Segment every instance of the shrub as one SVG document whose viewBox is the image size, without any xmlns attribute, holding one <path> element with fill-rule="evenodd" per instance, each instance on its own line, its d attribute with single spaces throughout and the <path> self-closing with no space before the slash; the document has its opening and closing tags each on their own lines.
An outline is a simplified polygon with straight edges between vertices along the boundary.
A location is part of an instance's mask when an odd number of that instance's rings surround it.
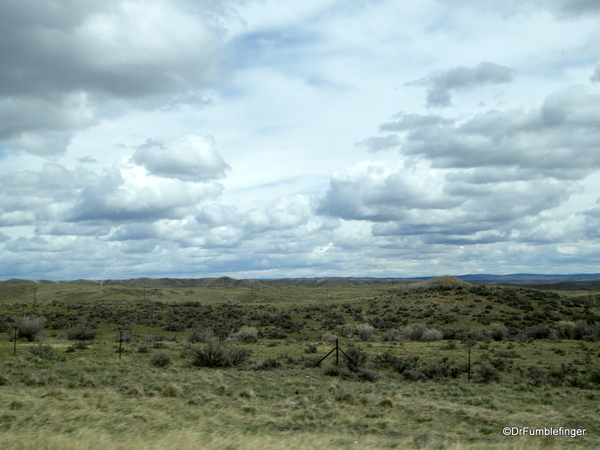
<svg viewBox="0 0 600 450">
<path fill-rule="evenodd" d="M 426 376 L 421 372 L 422 371 L 410 369 L 412 370 L 407 370 L 402 373 L 403 377 L 407 380 L 412 381 L 422 381 L 426 380 Z"/>
<path fill-rule="evenodd" d="M 150 360 L 150 364 L 156 367 L 160 367 L 163 368 L 167 367 L 171 364 L 171 360 L 169 356 L 165 353 L 164 352 L 160 352 L 153 355 Z"/>
<path fill-rule="evenodd" d="M 489 334 L 492 339 L 496 341 L 502 341 L 506 339 L 508 335 L 508 331 L 507 327 L 502 324 L 496 323 L 491 325 L 489 330 Z"/>
<path fill-rule="evenodd" d="M 441 331 L 436 329 L 431 328 L 424 331 L 421 337 L 421 340 L 424 341 L 429 342 L 441 340 L 443 337 L 443 335 Z"/>
<path fill-rule="evenodd" d="M 557 337 L 561 339 L 574 339 L 575 335 L 575 322 L 561 320 L 555 324 L 555 328 L 557 333 Z"/>
<path fill-rule="evenodd" d="M 531 338 L 536 339 L 549 339 L 553 337 L 554 333 L 553 329 L 546 325 L 535 325 L 530 328 L 528 334 Z"/>
<path fill-rule="evenodd" d="M 170 397 L 174 398 L 183 396 L 183 391 L 181 387 L 174 383 L 170 383 L 165 386 L 165 387 L 162 393 L 165 397 Z"/>
<path fill-rule="evenodd" d="M 353 337 L 355 333 L 356 329 L 356 327 L 354 326 L 349 324 L 345 324 L 339 328 L 340 334 L 342 336 L 347 339 L 349 339 Z"/>
<path fill-rule="evenodd" d="M 198 327 L 194 327 L 188 341 L 195 343 L 201 342 L 202 343 L 207 343 L 214 339 L 214 331 L 210 328 Z"/>
<path fill-rule="evenodd" d="M 402 328 L 401 331 L 404 339 L 413 340 L 418 341 L 416 340 L 421 340 L 422 335 L 428 328 L 423 324 L 418 323 L 414 323 Z"/>
<path fill-rule="evenodd" d="M 386 331 L 383 335 L 383 340 L 388 342 L 392 342 L 399 341 L 402 337 L 402 332 L 398 329 L 391 329 Z"/>
<path fill-rule="evenodd" d="M 17 331 L 17 338 L 19 339 L 23 338 L 31 342 L 35 341 L 40 333 L 46 325 L 47 321 L 45 317 L 39 316 L 22 316 L 14 319 L 14 325 Z"/>
<path fill-rule="evenodd" d="M 590 381 L 595 384 L 598 385 L 600 385 L 600 370 L 596 369 L 597 370 L 593 370 L 590 374 Z"/>
<path fill-rule="evenodd" d="M 206 347 L 200 348 L 190 349 L 190 352 L 193 358 L 191 364 L 200 367 L 210 367 L 214 368 L 219 367 L 230 367 L 242 364 L 251 354 L 252 350 L 234 347 L 227 347 L 221 344 L 209 343 Z"/>
<path fill-rule="evenodd" d="M 357 377 L 362 380 L 365 381 L 371 382 L 375 382 L 380 378 L 380 374 L 372 370 L 364 369 L 359 369 L 356 373 Z"/>
<path fill-rule="evenodd" d="M 244 343 L 256 343 L 258 340 L 258 332 L 256 328 L 247 326 L 242 326 L 240 330 L 233 335 L 233 338 L 238 341 Z"/>
<path fill-rule="evenodd" d="M 40 345 L 30 347 L 29 350 L 33 355 L 41 359 L 56 359 L 56 354 L 53 348 L 49 345 L 44 345 L 40 344 Z"/>
<path fill-rule="evenodd" d="M 369 341 L 373 338 L 374 328 L 374 327 L 367 323 L 356 324 L 355 331 L 358 336 L 359 336 L 362 341 Z"/>
<path fill-rule="evenodd" d="M 95 326 L 95 325 L 83 320 L 76 325 L 72 327 L 67 330 L 67 339 L 72 340 L 85 341 L 97 339 L 98 331 Z"/>
<path fill-rule="evenodd" d="M 260 364 L 254 367 L 255 370 L 271 370 L 276 368 L 280 366 L 281 364 L 280 362 L 273 358 L 268 358 Z"/>
<path fill-rule="evenodd" d="M 578 321 L 575 326 L 574 338 L 578 340 L 594 341 L 598 340 L 599 332 L 598 328 L 594 326 L 590 325 L 584 321 Z"/>
<path fill-rule="evenodd" d="M 452 340 L 449 340 L 444 344 L 440 346 L 440 349 L 443 350 L 453 350 L 457 348 L 456 342 Z"/>
<path fill-rule="evenodd" d="M 368 356 L 365 352 L 356 347 L 349 347 L 345 352 L 344 359 L 347 365 L 347 367 L 353 370 L 357 369 L 365 364 L 367 360 Z"/>
<path fill-rule="evenodd" d="M 310 344 L 304 349 L 304 352 L 308 354 L 312 354 L 317 353 L 318 349 L 316 345 Z"/>
<path fill-rule="evenodd" d="M 376 367 L 385 368 L 390 368 L 402 375 L 405 371 L 414 369 L 417 367 L 419 360 L 419 356 L 403 357 L 399 357 L 386 352 L 375 357 L 373 362 Z"/>
<path fill-rule="evenodd" d="M 348 368 L 342 365 L 328 365 L 323 370 L 323 374 L 328 376 L 337 377 L 344 379 L 352 378 L 356 376 L 355 373 L 351 372 Z"/>
<path fill-rule="evenodd" d="M 480 366 L 478 373 L 481 381 L 485 383 L 489 383 L 494 381 L 496 382 L 500 381 L 500 376 L 498 371 L 491 363 L 485 363 Z"/>
<path fill-rule="evenodd" d="M 88 349 L 88 345 L 84 342 L 82 341 L 80 341 L 73 344 L 72 348 L 78 350 L 84 350 Z"/>
</svg>

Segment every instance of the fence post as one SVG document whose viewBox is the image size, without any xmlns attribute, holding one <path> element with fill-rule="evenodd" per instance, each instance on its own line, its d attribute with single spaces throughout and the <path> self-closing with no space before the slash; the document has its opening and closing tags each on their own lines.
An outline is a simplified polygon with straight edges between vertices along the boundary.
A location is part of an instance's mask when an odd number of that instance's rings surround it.
<svg viewBox="0 0 600 450">
<path fill-rule="evenodd" d="M 121 359 L 122 349 L 122 330 L 120 330 L 119 333 L 119 347 L 118 351 L 119 355 L 119 359 Z"/>
<path fill-rule="evenodd" d="M 17 342 L 17 328 L 15 325 L 14 332 L 14 341 L 13 356 L 16 356 Z"/>
<path fill-rule="evenodd" d="M 339 364 L 339 348 L 338 339 L 336 339 L 336 366 L 340 365 Z"/>
<path fill-rule="evenodd" d="M 468 351 L 468 368 L 467 366 L 468 372 L 468 380 L 470 383 L 471 379 L 471 349 L 469 346 Z"/>
</svg>

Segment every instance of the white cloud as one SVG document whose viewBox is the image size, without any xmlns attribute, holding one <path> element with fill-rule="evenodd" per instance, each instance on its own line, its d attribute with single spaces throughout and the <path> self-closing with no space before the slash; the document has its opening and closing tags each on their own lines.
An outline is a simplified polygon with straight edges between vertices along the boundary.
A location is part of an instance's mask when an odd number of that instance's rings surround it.
<svg viewBox="0 0 600 450">
<path fill-rule="evenodd" d="M 178 179 L 184 181 L 202 182 L 222 178 L 229 167 L 215 149 L 215 142 L 213 138 L 194 135 L 187 135 L 174 141 L 164 144 L 148 139 L 146 143 L 139 147 L 132 157 L 134 163 L 144 166 L 150 174 L 161 177 Z"/>
<path fill-rule="evenodd" d="M 165 0 L 52 1 L 34 4 L 0 0 L 0 269 L 0 278 L 103 278 L 228 275 L 237 277 L 342 276 L 408 276 L 474 272 L 590 272 L 600 255 L 598 207 L 600 139 L 597 3 L 585 0 L 453 2 L 379 0 L 374 2 L 265 0 L 261 2 Z"/>
</svg>

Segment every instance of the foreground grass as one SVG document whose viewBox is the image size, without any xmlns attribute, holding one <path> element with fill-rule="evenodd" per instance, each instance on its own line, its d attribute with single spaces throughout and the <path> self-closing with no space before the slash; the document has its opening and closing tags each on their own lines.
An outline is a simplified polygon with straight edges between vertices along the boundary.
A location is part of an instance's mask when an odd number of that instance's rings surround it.
<svg viewBox="0 0 600 450">
<path fill-rule="evenodd" d="M 390 448 L 453 449 L 600 449 L 600 391 L 592 376 L 600 365 L 600 342 L 528 338 L 529 326 L 554 322 L 567 310 L 573 320 L 594 319 L 598 306 L 561 298 L 536 298 L 535 292 L 517 291 L 519 297 L 492 297 L 457 291 L 393 295 L 370 288 L 270 288 L 255 292 L 248 289 L 163 288 L 144 291 L 138 288 L 40 285 L 34 305 L 29 286 L 6 286 L 0 312 L 6 318 L 24 315 L 44 315 L 52 326 L 39 337 L 44 345 L 52 346 L 53 358 L 36 357 L 28 350 L 38 344 L 18 341 L 16 357 L 8 334 L 0 342 L 0 449 L 265 449 L 383 449 Z M 468 346 L 459 340 L 427 342 L 415 341 L 383 342 L 385 327 L 399 327 L 406 321 L 481 330 L 504 317 L 514 329 L 522 330 L 522 339 L 470 342 L 474 378 L 469 382 L 465 373 L 449 381 L 408 381 L 394 370 L 372 367 L 380 375 L 376 382 L 331 377 L 312 365 L 332 348 L 332 338 L 339 337 L 344 350 L 355 344 L 368 354 L 370 361 L 385 352 L 398 357 L 419 356 L 421 367 L 447 359 L 454 364 L 466 364 Z M 185 350 L 193 321 L 234 332 L 247 323 L 262 332 L 257 342 L 232 344 L 253 350 L 251 360 L 238 368 L 210 369 L 191 367 Z M 505 426 L 539 428 L 586 428 L 586 436 L 506 437 L 501 432 Z M 80 317 L 99 323 L 97 339 L 80 346 L 66 339 L 66 328 Z M 372 341 L 366 342 L 345 332 L 345 325 L 380 320 Z M 546 382 L 536 384 L 530 374 L 531 369 L 547 372 L 565 366 L 564 383 L 556 388 Z M 483 383 L 476 372 L 488 361 L 499 362 L 498 381 Z M 119 360 L 115 338 L 126 325 L 130 337 Z M 171 364 L 152 366 L 152 356 L 163 352 Z M 261 363 L 272 358 L 280 364 L 271 370 L 257 370 Z M 521 309 L 515 298 L 528 301 L 535 309 Z"/>
<path fill-rule="evenodd" d="M 241 369 L 191 369 L 179 361 L 167 370 L 150 367 L 142 357 L 132 357 L 118 361 L 99 361 L 82 359 L 46 364 L 31 363 L 21 358 L 8 369 L 9 377 L 22 377 L 0 388 L 0 449 L 49 449 L 96 448 L 100 449 L 285 448 L 289 445 L 305 448 L 435 448 L 439 449 L 578 448 L 600 448 L 599 406 L 596 391 L 567 388 L 534 387 L 525 385 L 468 383 L 464 380 L 433 382 L 408 382 L 389 375 L 374 383 L 325 377 L 320 369 L 284 366 L 271 371 L 257 371 Z M 504 437 L 501 431 L 506 426 L 587 428 L 587 435 L 573 439 L 566 437 Z"/>
</svg>

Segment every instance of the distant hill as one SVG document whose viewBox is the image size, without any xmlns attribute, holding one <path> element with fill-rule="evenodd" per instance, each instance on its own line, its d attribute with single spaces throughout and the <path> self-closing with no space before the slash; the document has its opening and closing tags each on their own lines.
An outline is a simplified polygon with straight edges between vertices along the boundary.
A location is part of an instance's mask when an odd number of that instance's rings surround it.
<svg viewBox="0 0 600 450">
<path fill-rule="evenodd" d="M 28 284 L 32 285 L 49 283 L 56 284 L 69 284 L 96 285 L 100 286 L 111 285 L 134 287 L 159 287 L 163 286 L 182 287 L 233 287 L 290 286 L 319 287 L 335 287 L 365 285 L 393 285 L 416 284 L 430 281 L 434 283 L 450 283 L 456 286 L 458 282 L 473 283 L 522 284 L 532 285 L 536 284 L 587 285 L 600 285 L 600 274 L 558 274 L 554 275 L 540 274 L 513 274 L 505 275 L 483 274 L 469 274 L 460 276 L 399 278 L 365 278 L 345 277 L 262 279 L 234 279 L 226 276 L 220 277 L 198 278 L 141 278 L 122 280 L 76 280 L 64 281 L 13 279 L 0 281 L 0 284 Z"/>
</svg>

